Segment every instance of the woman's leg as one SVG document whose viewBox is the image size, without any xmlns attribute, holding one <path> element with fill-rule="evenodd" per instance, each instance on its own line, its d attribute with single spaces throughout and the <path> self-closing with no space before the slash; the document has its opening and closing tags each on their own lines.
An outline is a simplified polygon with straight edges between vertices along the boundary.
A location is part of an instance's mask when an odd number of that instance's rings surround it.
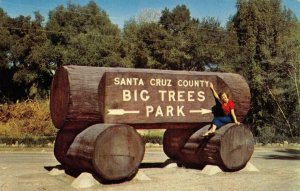
<svg viewBox="0 0 300 191">
<path fill-rule="evenodd" d="M 205 133 L 204 132 L 203 136 L 207 136 L 208 134 L 213 133 L 215 132 L 217 128 L 219 128 L 228 123 L 231 123 L 232 121 L 231 117 L 229 116 L 225 116 L 221 117 L 217 117 L 213 119 L 211 128 Z"/>
<path fill-rule="evenodd" d="M 211 128 L 204 134 L 202 135 L 204 136 L 208 136 L 208 134 L 213 133 L 214 133 L 217 127 L 216 125 L 212 123 Z"/>
</svg>

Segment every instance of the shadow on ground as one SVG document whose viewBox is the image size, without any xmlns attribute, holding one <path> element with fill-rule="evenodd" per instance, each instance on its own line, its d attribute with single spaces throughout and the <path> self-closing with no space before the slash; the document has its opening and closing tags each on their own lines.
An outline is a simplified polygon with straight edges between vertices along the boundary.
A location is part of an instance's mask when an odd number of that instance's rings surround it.
<svg viewBox="0 0 300 191">
<path fill-rule="evenodd" d="M 176 161 L 171 159 L 168 159 L 164 162 L 156 162 L 148 163 L 150 162 L 145 163 L 141 163 L 139 167 L 140 168 L 163 168 L 169 165 L 169 164 L 176 163 Z M 178 164 L 177 165 L 178 167 Z"/>
<path fill-rule="evenodd" d="M 98 181 L 99 183 L 104 184 L 116 184 L 121 183 L 125 181 L 129 181 L 134 178 L 137 172 L 134 174 L 128 177 L 120 179 L 121 180 L 107 180 L 101 177 L 100 175 L 90 171 L 83 171 L 74 169 L 66 168 L 65 168 L 61 165 L 58 165 L 54 166 L 44 166 L 44 170 L 45 169 L 50 172 L 51 171 L 54 169 L 60 170 L 64 170 L 65 174 L 66 174 L 73 177 L 73 178 L 77 178 L 82 174 L 80 173 L 88 172 L 86 173 L 91 173 L 94 179 Z"/>
<path fill-rule="evenodd" d="M 54 169 L 63 170 L 63 169 L 62 165 L 57 165 L 55 166 L 44 166 L 44 169 L 48 171 L 50 171 Z"/>
<path fill-rule="evenodd" d="M 282 150 L 275 150 L 274 152 L 280 153 L 278 154 L 274 154 L 263 156 L 260 158 L 269 159 L 286 160 L 300 160 L 300 150 L 292 149 L 286 149 Z"/>
</svg>

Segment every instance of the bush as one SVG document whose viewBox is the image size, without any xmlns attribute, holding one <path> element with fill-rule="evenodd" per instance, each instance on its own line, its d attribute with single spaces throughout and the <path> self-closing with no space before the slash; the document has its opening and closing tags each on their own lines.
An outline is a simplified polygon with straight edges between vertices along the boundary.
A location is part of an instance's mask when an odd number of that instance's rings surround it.
<svg viewBox="0 0 300 191">
<path fill-rule="evenodd" d="M 163 142 L 164 129 L 152 129 L 150 130 L 138 130 L 139 134 L 141 134 L 142 137 L 145 143 L 151 143 L 156 144 L 154 143 L 160 144 L 164 143 Z"/>
<path fill-rule="evenodd" d="M 145 143 L 151 143 L 155 144 L 155 143 L 159 144 L 163 144 L 163 137 L 158 135 L 142 135 L 142 137 Z"/>
<path fill-rule="evenodd" d="M 43 101 L 38 101 L 28 100 L 21 103 L 0 105 L 0 120 L 1 118 L 0 127 L 0 135 L 3 135 L 11 137 L 42 136 L 52 136 L 56 134 L 56 130 L 52 123 L 50 116 L 49 104 L 49 100 Z"/>
<path fill-rule="evenodd" d="M 272 143 L 272 141 L 275 135 L 275 128 L 269 126 L 265 126 L 261 128 L 259 126 L 258 129 L 258 139 L 257 141 L 264 144 L 271 143 Z"/>
<path fill-rule="evenodd" d="M 20 146 L 20 144 L 24 144 L 26 146 L 45 146 L 49 144 L 50 142 L 51 144 L 54 142 L 55 138 L 55 136 L 50 136 L 44 137 L 46 136 L 40 137 L 27 136 L 23 137 L 16 137 L 0 136 L 0 144 L 12 145 L 18 143 Z"/>
</svg>

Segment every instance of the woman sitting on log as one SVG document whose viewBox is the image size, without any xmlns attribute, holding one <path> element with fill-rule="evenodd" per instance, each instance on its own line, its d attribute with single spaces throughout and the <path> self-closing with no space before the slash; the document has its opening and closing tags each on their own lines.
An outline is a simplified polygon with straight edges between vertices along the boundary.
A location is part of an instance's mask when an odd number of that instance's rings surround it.
<svg viewBox="0 0 300 191">
<path fill-rule="evenodd" d="M 234 122 L 235 123 L 239 125 L 241 123 L 237 121 L 236 116 L 234 110 L 234 104 L 232 100 L 230 100 L 225 92 L 223 92 L 218 95 L 216 92 L 212 83 L 210 83 L 210 87 L 214 96 L 221 104 L 224 115 L 219 117 L 215 117 L 212 122 L 212 126 L 211 127 L 203 136 L 213 135 L 215 131 L 226 124 Z"/>
</svg>

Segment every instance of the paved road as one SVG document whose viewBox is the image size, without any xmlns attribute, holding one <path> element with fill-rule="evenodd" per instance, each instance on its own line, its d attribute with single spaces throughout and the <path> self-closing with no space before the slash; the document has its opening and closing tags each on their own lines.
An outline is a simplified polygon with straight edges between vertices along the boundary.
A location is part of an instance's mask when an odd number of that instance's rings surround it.
<svg viewBox="0 0 300 191">
<path fill-rule="evenodd" d="M 152 180 L 142 180 L 134 179 L 128 182 L 110 185 L 96 185 L 91 188 L 81 190 L 128 190 L 132 191 L 151 190 L 161 190 L 165 191 L 172 190 L 232 190 L 255 191 L 259 190 L 300 191 L 300 150 L 292 149 L 256 148 L 250 162 L 260 170 L 259 172 L 247 172 L 243 171 L 231 173 L 222 172 L 212 176 L 201 173 L 199 170 L 180 168 L 159 168 L 167 159 L 161 148 L 147 148 L 140 172 Z M 27 191 L 37 190 L 41 191 L 46 190 L 75 190 L 71 185 L 75 178 L 65 174 L 54 176 L 49 175 L 49 170 L 56 168 L 59 164 L 51 151 L 42 151 L 8 152 L 0 151 L 0 191 L 16 191 L 18 190 Z"/>
</svg>

